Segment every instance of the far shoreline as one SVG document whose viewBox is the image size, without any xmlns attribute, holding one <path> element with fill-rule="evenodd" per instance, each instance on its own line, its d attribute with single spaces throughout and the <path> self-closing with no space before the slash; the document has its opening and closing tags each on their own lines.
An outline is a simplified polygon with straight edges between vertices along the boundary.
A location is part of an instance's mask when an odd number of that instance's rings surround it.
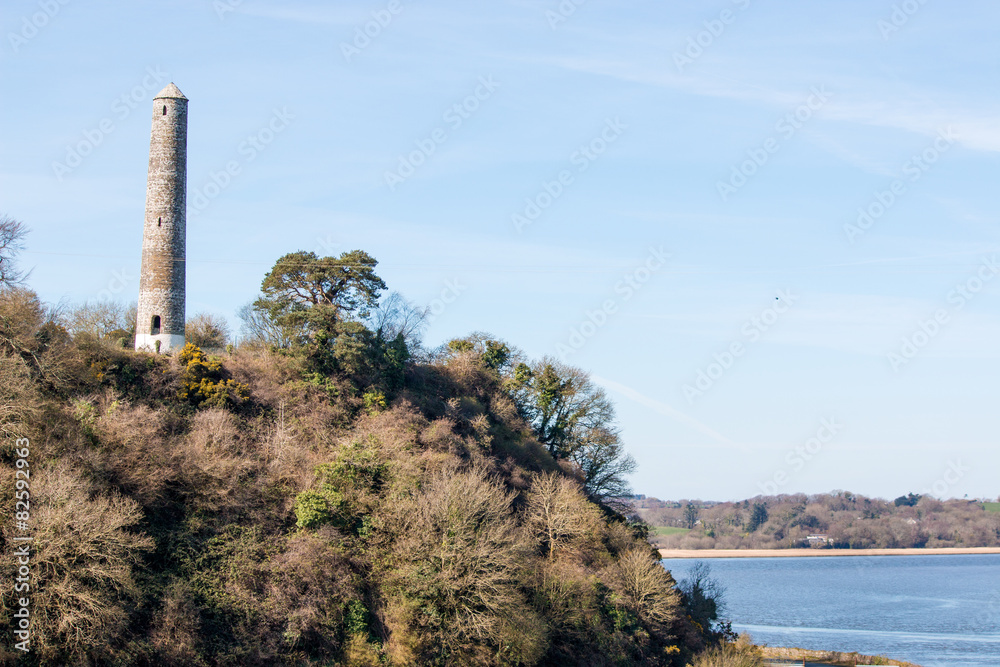
<svg viewBox="0 0 1000 667">
<path fill-rule="evenodd" d="M 879 556 L 926 555 L 967 555 L 1000 554 L 1000 547 L 941 547 L 939 548 L 904 548 L 890 549 L 886 548 L 866 549 L 825 549 L 803 548 L 773 549 L 658 549 L 662 559 L 732 558 L 814 557 Z"/>
</svg>

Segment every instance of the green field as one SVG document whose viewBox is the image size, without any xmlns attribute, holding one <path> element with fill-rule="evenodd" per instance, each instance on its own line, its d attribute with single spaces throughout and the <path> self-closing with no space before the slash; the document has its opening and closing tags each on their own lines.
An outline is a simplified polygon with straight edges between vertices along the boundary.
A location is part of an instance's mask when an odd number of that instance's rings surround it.
<svg viewBox="0 0 1000 667">
<path fill-rule="evenodd" d="M 1000 512 L 1000 502 L 989 502 L 987 503 L 983 503 L 984 507 L 986 511 L 996 512 Z"/>
<path fill-rule="evenodd" d="M 686 533 L 691 530 L 687 528 L 664 526 L 652 526 L 652 533 L 657 536 L 666 536 Z"/>
</svg>

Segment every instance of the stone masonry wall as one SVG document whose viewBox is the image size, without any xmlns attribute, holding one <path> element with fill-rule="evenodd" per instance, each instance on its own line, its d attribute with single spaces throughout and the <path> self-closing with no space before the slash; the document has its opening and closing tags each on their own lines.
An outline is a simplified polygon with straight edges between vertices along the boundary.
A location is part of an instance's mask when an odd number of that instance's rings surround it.
<svg viewBox="0 0 1000 667">
<path fill-rule="evenodd" d="M 178 339 L 183 340 L 185 319 L 186 190 L 187 108 L 188 100 L 171 84 L 161 95 L 176 91 L 177 97 L 154 97 L 150 147 L 137 321 L 137 349 L 142 342 L 150 341 L 153 316 L 160 316 L 161 351 L 168 352 Z"/>
</svg>

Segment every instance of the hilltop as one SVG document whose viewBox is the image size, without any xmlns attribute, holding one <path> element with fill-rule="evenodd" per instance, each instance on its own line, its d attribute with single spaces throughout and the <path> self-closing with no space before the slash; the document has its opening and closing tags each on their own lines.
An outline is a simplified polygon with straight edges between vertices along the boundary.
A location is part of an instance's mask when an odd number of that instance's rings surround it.
<svg viewBox="0 0 1000 667">
<path fill-rule="evenodd" d="M 108 305 L 53 310 L 26 287 L 7 285 L 0 292 L 0 500 L 7 517 L 15 514 L 15 491 L 31 492 L 28 528 L 4 521 L 1 535 L 6 553 L 26 529 L 34 539 L 30 562 L 31 651 L 23 656 L 5 642 L 3 660 L 38 665 L 346 665 L 473 664 L 534 665 L 684 665 L 731 636 L 702 580 L 679 584 L 660 565 L 643 523 L 627 519 L 614 499 L 627 491 L 622 477 L 634 466 L 617 435 L 612 405 L 584 372 L 550 359 L 528 361 L 511 345 L 481 334 L 459 338 L 436 350 L 423 350 L 418 339 L 420 313 L 395 294 L 385 297 L 371 258 L 359 250 L 334 259 L 299 253 L 284 257 L 264 279 L 261 297 L 244 309 L 244 341 L 227 345 L 224 325 L 204 315 L 188 324 L 188 344 L 176 357 L 133 351 L 128 308 Z M 314 280 L 325 296 L 313 302 L 295 302 L 284 289 L 297 279 Z M 0 599 L 0 626 L 12 637 L 16 600 L 7 589 Z M 16 578 L 15 559 L 0 563 L 5 582 Z M 15 481 L 21 468 L 30 468 L 30 485 Z"/>
</svg>

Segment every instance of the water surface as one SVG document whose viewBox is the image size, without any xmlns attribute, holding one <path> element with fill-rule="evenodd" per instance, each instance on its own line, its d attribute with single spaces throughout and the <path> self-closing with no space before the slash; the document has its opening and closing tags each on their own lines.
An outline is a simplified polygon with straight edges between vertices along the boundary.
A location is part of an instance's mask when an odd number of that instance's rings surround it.
<svg viewBox="0 0 1000 667">
<path fill-rule="evenodd" d="M 726 614 L 738 632 L 750 632 L 759 644 L 890 655 L 928 667 L 1000 667 L 1000 555 L 940 555 L 932 556 L 874 556 L 777 558 L 665 559 L 662 563 L 681 580 L 697 562 L 707 562 L 714 576 L 726 588 Z"/>
</svg>

